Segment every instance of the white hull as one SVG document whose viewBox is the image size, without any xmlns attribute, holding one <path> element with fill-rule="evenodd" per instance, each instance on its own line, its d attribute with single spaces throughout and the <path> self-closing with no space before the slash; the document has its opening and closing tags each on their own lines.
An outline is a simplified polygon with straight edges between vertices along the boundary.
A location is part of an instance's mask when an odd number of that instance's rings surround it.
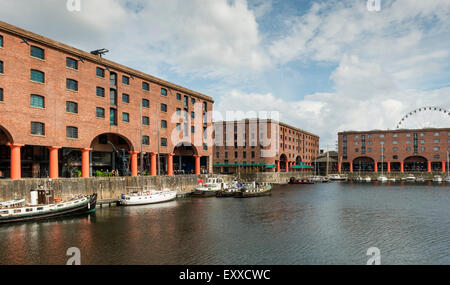
<svg viewBox="0 0 450 285">
<path fill-rule="evenodd" d="M 124 195 L 120 201 L 121 205 L 127 206 L 142 205 L 152 204 L 166 202 L 176 199 L 177 192 L 175 191 L 158 191 L 154 192 L 149 193 L 151 194 L 135 195 Z"/>
<path fill-rule="evenodd" d="M 379 176 L 377 180 L 380 182 L 387 182 L 388 181 L 387 177 L 383 176 L 380 176 L 380 178 Z"/>
</svg>

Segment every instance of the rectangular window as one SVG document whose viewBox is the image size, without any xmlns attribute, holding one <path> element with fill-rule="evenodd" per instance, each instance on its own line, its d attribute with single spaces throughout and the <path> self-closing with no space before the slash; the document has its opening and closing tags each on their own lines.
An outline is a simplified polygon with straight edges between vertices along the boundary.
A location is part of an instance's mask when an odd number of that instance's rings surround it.
<svg viewBox="0 0 450 285">
<path fill-rule="evenodd" d="M 149 136 L 143 136 L 142 139 L 142 144 L 145 145 L 150 145 Z"/>
<path fill-rule="evenodd" d="M 183 101 L 184 105 L 184 106 L 188 106 L 188 97 L 186 96 L 184 96 L 184 103 Z"/>
<path fill-rule="evenodd" d="M 117 104 L 117 93 L 115 89 L 110 89 L 110 104 L 114 106 L 118 105 Z"/>
<path fill-rule="evenodd" d="M 179 101 L 181 101 L 181 94 L 177 93 L 176 95 L 176 99 Z"/>
<path fill-rule="evenodd" d="M 165 138 L 161 138 L 161 146 L 166 147 L 167 145 L 167 139 Z"/>
<path fill-rule="evenodd" d="M 44 123 L 36 122 L 31 122 L 31 134 L 34 135 L 39 135 L 44 136 L 45 134 L 45 125 Z"/>
<path fill-rule="evenodd" d="M 105 97 L 105 89 L 101 87 L 96 87 L 96 96 L 101 97 Z"/>
<path fill-rule="evenodd" d="M 167 121 L 166 120 L 162 120 L 161 123 L 161 127 L 162 129 L 166 129 L 167 127 Z"/>
<path fill-rule="evenodd" d="M 98 107 L 96 109 L 96 117 L 99 118 L 105 118 L 105 112 L 104 108 Z"/>
<path fill-rule="evenodd" d="M 142 99 L 142 106 L 145 108 L 149 108 L 150 104 L 149 100 L 145 99 Z"/>
<path fill-rule="evenodd" d="M 39 95 L 31 94 L 30 97 L 30 106 L 40 108 L 45 108 L 45 101 L 44 97 Z"/>
<path fill-rule="evenodd" d="M 161 104 L 161 112 L 167 112 L 167 105 L 165 104 Z"/>
<path fill-rule="evenodd" d="M 195 112 L 191 112 L 191 118 L 194 119 L 195 117 Z"/>
<path fill-rule="evenodd" d="M 66 134 L 67 138 L 76 139 L 78 139 L 78 129 L 77 127 L 69 126 L 67 127 L 66 128 Z"/>
<path fill-rule="evenodd" d="M 67 103 L 66 101 L 66 112 L 70 113 L 74 113 L 77 114 L 78 112 L 78 104 L 76 102 L 72 102 L 68 101 Z"/>
<path fill-rule="evenodd" d="M 3 68 L 3 61 L 0 61 L 0 74 L 3 74 L 4 73 Z"/>
<path fill-rule="evenodd" d="M 30 54 L 31 56 L 36 58 L 43 59 L 45 58 L 45 54 L 43 49 L 36 46 L 31 46 L 30 49 Z"/>
<path fill-rule="evenodd" d="M 176 108 L 176 114 L 177 116 L 181 116 L 181 109 L 180 108 Z"/>
<path fill-rule="evenodd" d="M 161 95 L 163 96 L 167 96 L 167 89 L 163 88 L 161 88 Z"/>
<path fill-rule="evenodd" d="M 127 76 L 122 76 L 122 83 L 126 85 L 129 85 L 130 83 L 130 78 Z"/>
<path fill-rule="evenodd" d="M 193 98 L 191 98 L 191 105 L 194 105 L 195 103 L 195 99 Z"/>
<path fill-rule="evenodd" d="M 127 113 L 123 112 L 122 114 L 122 118 L 123 122 L 129 122 L 129 113 Z"/>
<path fill-rule="evenodd" d="M 96 76 L 104 78 L 105 76 L 105 70 L 103 68 L 97 67 L 96 70 Z"/>
<path fill-rule="evenodd" d="M 143 116 L 142 119 L 142 124 L 146 126 L 148 126 L 150 122 L 149 117 L 145 116 Z"/>
<path fill-rule="evenodd" d="M 3 102 L 4 101 L 3 92 L 3 88 L 0 88 L 0 102 Z"/>
<path fill-rule="evenodd" d="M 112 126 L 116 126 L 117 124 L 117 110 L 113 108 L 110 108 L 110 125 Z"/>
<path fill-rule="evenodd" d="M 150 88 L 149 83 L 145 82 L 143 82 L 142 85 L 142 89 L 146 91 L 150 91 Z"/>
<path fill-rule="evenodd" d="M 117 74 L 113 72 L 110 72 L 110 85 L 113 86 L 117 86 Z"/>
<path fill-rule="evenodd" d="M 45 74 L 42 72 L 37 70 L 31 69 L 30 78 L 31 81 L 43 83 L 45 82 Z"/>
<path fill-rule="evenodd" d="M 191 126 L 191 133 L 194 134 L 195 132 L 195 126 Z"/>
<path fill-rule="evenodd" d="M 3 36 L 0 35 L 0 47 L 3 47 Z"/>
<path fill-rule="evenodd" d="M 122 93 L 122 102 L 125 103 L 129 103 L 129 95 L 124 93 L 123 95 Z"/>
<path fill-rule="evenodd" d="M 72 58 L 67 57 L 66 60 L 66 67 L 73 69 L 78 70 L 78 60 L 76 60 Z"/>
<path fill-rule="evenodd" d="M 77 91 L 78 91 L 78 82 L 76 80 L 70 79 L 66 79 L 66 87 L 68 90 Z"/>
<path fill-rule="evenodd" d="M 176 129 L 177 131 L 181 131 L 181 124 L 179 123 L 176 124 Z"/>
</svg>

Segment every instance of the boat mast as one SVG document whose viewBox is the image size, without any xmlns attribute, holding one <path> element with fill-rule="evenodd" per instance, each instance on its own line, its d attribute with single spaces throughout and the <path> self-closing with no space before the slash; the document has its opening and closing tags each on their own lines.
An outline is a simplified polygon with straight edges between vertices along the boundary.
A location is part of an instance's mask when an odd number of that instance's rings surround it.
<svg viewBox="0 0 450 285">
<path fill-rule="evenodd" d="M 383 152 L 384 148 L 382 143 L 381 146 L 381 150 L 382 156 L 381 154 L 382 162 L 382 166 L 381 164 L 382 172 L 382 176 L 385 176 L 383 175 L 384 173 L 384 166 L 383 168 L 384 164 L 384 156 Z"/>
</svg>

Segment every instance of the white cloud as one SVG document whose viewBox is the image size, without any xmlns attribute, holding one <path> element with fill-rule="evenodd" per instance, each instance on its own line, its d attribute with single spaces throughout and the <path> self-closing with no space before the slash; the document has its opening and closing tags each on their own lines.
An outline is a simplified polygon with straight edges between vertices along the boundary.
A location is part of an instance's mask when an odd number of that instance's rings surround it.
<svg viewBox="0 0 450 285">
<path fill-rule="evenodd" d="M 146 1 L 106 0 L 82 0 L 81 12 L 67 12 L 65 1 L 55 0 L 30 1 L 26 0 L 2 0 L 1 18 L 8 22 L 87 50 L 105 47 L 111 51 L 107 57 L 117 61 L 127 63 L 134 59 L 139 67 L 145 66 L 144 71 L 157 71 L 152 65 L 162 65 L 181 74 L 194 74 L 200 77 L 232 76 L 241 71 L 258 72 L 270 63 L 261 47 L 258 26 L 254 12 L 249 9 L 245 0 L 217 0 L 213 1 L 197 0 L 186 1 L 180 0 L 163 1 L 159 0 Z M 269 8 L 261 5 L 258 14 Z"/>
<path fill-rule="evenodd" d="M 0 18 L 7 22 L 86 50 L 109 48 L 108 58 L 169 80 L 166 75 L 173 75 L 201 82 L 205 80 L 221 93 L 209 94 L 216 99 L 215 109 L 222 111 L 231 110 L 280 111 L 282 121 L 321 135 L 323 143 L 333 144 L 338 131 L 355 129 L 394 128 L 398 120 L 411 109 L 426 105 L 450 106 L 449 87 L 442 83 L 450 73 L 448 48 L 450 44 L 450 0 L 382 0 L 382 12 L 367 12 L 365 0 L 323 1 L 313 3 L 308 11 L 299 16 L 284 18 L 284 27 L 276 31 L 262 31 L 257 21 L 263 21 L 274 8 L 278 1 L 213 0 L 170 0 L 82 0 L 82 12 L 72 14 L 65 9 L 65 1 L 57 0 L 30 1 L 26 0 L 2 0 Z M 299 61 L 311 65 L 323 63 L 337 67 L 329 74 L 324 74 L 334 85 L 326 92 L 316 92 L 297 100 L 266 92 L 243 92 L 253 79 L 260 80 L 267 74 Z M 269 35 L 279 35 L 275 39 Z"/>
</svg>

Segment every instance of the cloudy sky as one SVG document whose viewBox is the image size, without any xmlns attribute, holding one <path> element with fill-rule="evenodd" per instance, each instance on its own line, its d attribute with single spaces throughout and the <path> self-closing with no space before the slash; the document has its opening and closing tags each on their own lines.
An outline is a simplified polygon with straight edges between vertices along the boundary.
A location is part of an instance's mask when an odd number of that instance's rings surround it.
<svg viewBox="0 0 450 285">
<path fill-rule="evenodd" d="M 229 110 L 280 111 L 280 120 L 320 135 L 322 147 L 334 147 L 339 130 L 366 130 L 378 128 L 394 128 L 403 115 L 416 108 L 429 105 L 450 108 L 450 0 L 381 0 L 381 12 L 367 10 L 367 0 L 329 1 L 277 0 L 81 0 L 81 12 L 68 12 L 66 0 L 0 0 L 0 19 L 9 23 L 87 51 L 106 47 L 111 51 L 106 57 L 112 60 L 208 95 L 215 99 L 215 110 L 224 113 Z"/>
</svg>

